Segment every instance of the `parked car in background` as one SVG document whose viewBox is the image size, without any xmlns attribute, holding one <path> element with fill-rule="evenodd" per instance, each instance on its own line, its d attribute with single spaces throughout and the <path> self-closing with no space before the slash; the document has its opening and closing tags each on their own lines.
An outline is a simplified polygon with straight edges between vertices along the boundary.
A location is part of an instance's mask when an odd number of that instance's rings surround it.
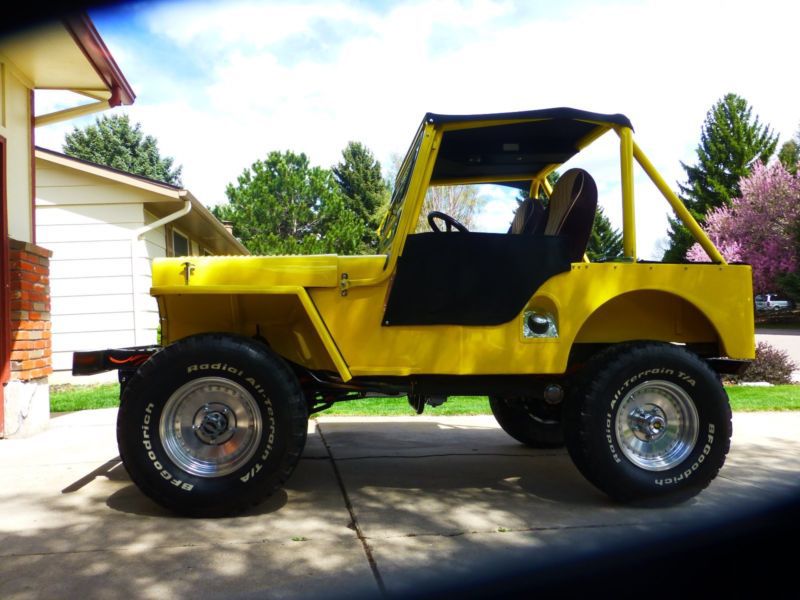
<svg viewBox="0 0 800 600">
<path fill-rule="evenodd" d="M 757 311 L 764 311 L 789 309 L 794 307 L 794 303 L 790 300 L 773 293 L 768 293 L 755 296 L 755 307 Z"/>
</svg>

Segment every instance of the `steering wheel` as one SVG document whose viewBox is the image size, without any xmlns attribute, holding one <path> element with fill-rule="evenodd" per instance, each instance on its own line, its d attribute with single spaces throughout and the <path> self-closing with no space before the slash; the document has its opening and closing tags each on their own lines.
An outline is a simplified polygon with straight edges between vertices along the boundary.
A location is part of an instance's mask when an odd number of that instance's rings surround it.
<svg viewBox="0 0 800 600">
<path fill-rule="evenodd" d="M 434 232 L 440 233 L 453 231 L 453 229 L 463 233 L 468 233 L 469 231 L 467 227 L 448 214 L 436 210 L 428 212 L 427 219 L 429 225 Z M 443 230 L 435 223 L 436 219 L 441 219 L 444 223 L 447 229 Z"/>
</svg>

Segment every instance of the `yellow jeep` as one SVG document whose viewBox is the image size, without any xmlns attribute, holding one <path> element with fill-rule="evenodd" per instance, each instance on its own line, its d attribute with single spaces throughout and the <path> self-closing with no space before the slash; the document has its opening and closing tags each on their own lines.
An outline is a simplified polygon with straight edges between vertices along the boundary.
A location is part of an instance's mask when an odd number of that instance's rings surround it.
<svg viewBox="0 0 800 600">
<path fill-rule="evenodd" d="M 723 465 L 731 437 L 731 413 L 719 373 L 735 371 L 754 357 L 753 303 L 750 266 L 728 265 L 634 141 L 627 117 L 558 108 L 522 112 L 461 116 L 426 114 L 399 169 L 391 202 L 380 231 L 379 253 L 367 256 L 275 256 L 166 258 L 154 262 L 152 292 L 159 304 L 163 347 L 75 353 L 74 373 L 90 373 L 119 367 L 122 390 L 118 424 L 119 453 L 132 479 L 150 498 L 171 509 L 189 515 L 231 514 L 262 500 L 288 480 L 305 444 L 308 415 L 353 398 L 405 394 L 418 412 L 455 394 L 487 395 L 499 425 L 516 439 L 535 448 L 565 444 L 576 465 L 591 483 L 619 501 L 664 503 L 685 500 L 706 487 Z M 709 255 L 708 264 L 666 264 L 637 260 L 633 168 L 637 162 Z M 606 262 L 589 262 L 585 252 L 597 204 L 597 187 L 590 173 L 565 163 L 606 133 L 618 135 L 624 257 Z M 436 210 L 426 215 L 432 231 L 416 233 L 425 197 L 430 186 L 503 185 L 526 193 L 505 233 L 471 232 L 451 216 Z M 547 175 L 565 168 L 552 188 Z"/>
</svg>

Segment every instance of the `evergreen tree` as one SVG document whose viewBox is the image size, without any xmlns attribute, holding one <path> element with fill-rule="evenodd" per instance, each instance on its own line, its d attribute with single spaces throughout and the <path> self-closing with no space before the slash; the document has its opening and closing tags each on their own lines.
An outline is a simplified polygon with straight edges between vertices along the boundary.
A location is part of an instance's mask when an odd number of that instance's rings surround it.
<svg viewBox="0 0 800 600">
<path fill-rule="evenodd" d="M 181 166 L 173 167 L 174 159 L 170 157 L 162 157 L 159 153 L 157 139 L 142 132 L 140 123 L 132 125 L 128 115 L 104 115 L 96 118 L 95 123 L 82 129 L 74 128 L 72 132 L 66 135 L 63 150 L 66 155 L 82 159 L 177 186 L 181 185 Z"/>
<path fill-rule="evenodd" d="M 236 185 L 229 184 L 226 189 L 229 204 L 214 207 L 212 211 L 217 218 L 232 222 L 234 235 L 254 254 L 321 254 L 325 253 L 356 254 L 361 250 L 366 227 L 360 217 L 347 207 L 345 199 L 329 170 L 318 167 L 311 167 L 305 154 L 272 151 L 264 161 L 257 160 L 239 176 Z"/>
<path fill-rule="evenodd" d="M 560 173 L 557 171 L 552 171 L 545 177 L 552 190 L 554 188 L 557 182 L 560 177 Z M 516 200 L 518 204 L 522 203 L 530 196 L 528 187 L 521 189 L 517 192 Z M 539 191 L 538 199 L 542 200 L 546 207 L 548 203 L 548 197 L 543 186 L 540 186 Z"/>
<path fill-rule="evenodd" d="M 686 185 L 679 185 L 683 200 L 689 210 L 702 226 L 705 222 L 705 216 L 712 209 L 730 205 L 732 199 L 740 196 L 739 180 L 749 174 L 751 166 L 757 159 L 765 164 L 775 151 L 777 138 L 768 126 L 762 125 L 757 117 L 751 118 L 752 111 L 745 99 L 729 92 L 708 111 L 701 134 L 701 140 L 696 150 L 698 162 L 692 166 L 681 163 L 687 175 Z M 666 262 L 682 262 L 694 240 L 689 232 L 677 217 L 670 217 L 670 246 L 663 257 Z"/>
<path fill-rule="evenodd" d="M 617 229 L 613 228 L 602 207 L 598 206 L 594 218 L 593 227 L 587 247 L 586 253 L 591 261 L 612 260 L 619 258 L 623 256 L 623 247 L 622 234 Z"/>
<path fill-rule="evenodd" d="M 361 143 L 350 141 L 342 152 L 342 161 L 332 168 L 333 176 L 341 191 L 345 200 L 345 206 L 358 216 L 366 225 L 365 245 L 369 248 L 374 247 L 377 242 L 377 230 L 380 224 L 380 220 L 389 198 L 389 188 L 382 176 L 380 163 L 374 157 L 370 150 Z"/>
</svg>

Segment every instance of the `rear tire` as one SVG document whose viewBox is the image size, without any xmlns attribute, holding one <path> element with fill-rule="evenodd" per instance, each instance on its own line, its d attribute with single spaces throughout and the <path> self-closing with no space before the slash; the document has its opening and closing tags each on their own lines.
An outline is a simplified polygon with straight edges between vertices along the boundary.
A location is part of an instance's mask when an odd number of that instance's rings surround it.
<svg viewBox="0 0 800 600">
<path fill-rule="evenodd" d="M 512 437 L 518 441 L 532 448 L 558 448 L 564 446 L 564 437 L 561 419 L 561 407 L 548 405 L 543 400 L 535 399 L 495 397 L 489 397 L 490 406 L 493 414 L 501 428 Z"/>
<path fill-rule="evenodd" d="M 170 510 L 189 516 L 221 516 L 234 514 L 260 502 L 283 485 L 295 468 L 305 443 L 307 428 L 307 407 L 297 379 L 286 363 L 262 344 L 244 337 L 225 334 L 203 334 L 183 339 L 152 356 L 129 381 L 123 393 L 117 423 L 117 436 L 121 458 L 134 483 L 151 499 Z"/>
<path fill-rule="evenodd" d="M 700 358 L 681 347 L 663 343 L 639 343 L 614 347 L 601 353 L 588 364 L 565 407 L 565 435 L 567 448 L 577 467 L 591 483 L 618 501 L 649 504 L 673 504 L 690 498 L 709 485 L 724 464 L 732 433 L 731 416 L 727 395 L 716 375 Z"/>
</svg>

